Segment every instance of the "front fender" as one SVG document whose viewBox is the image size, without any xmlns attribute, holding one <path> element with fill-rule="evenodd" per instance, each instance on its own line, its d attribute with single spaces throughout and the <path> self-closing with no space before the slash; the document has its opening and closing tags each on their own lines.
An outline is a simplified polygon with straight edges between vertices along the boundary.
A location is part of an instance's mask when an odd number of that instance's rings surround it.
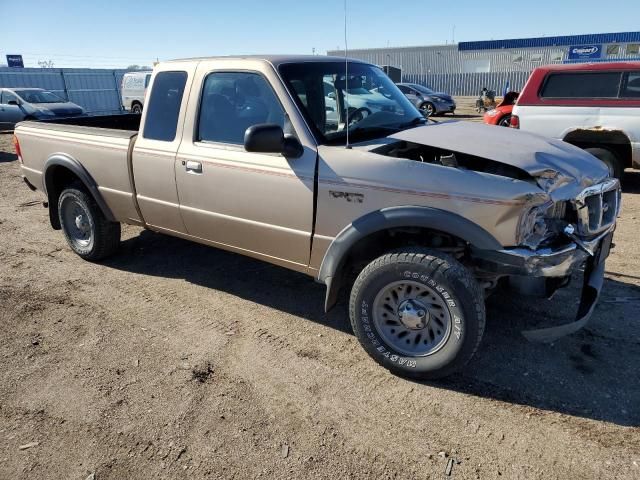
<svg viewBox="0 0 640 480">
<path fill-rule="evenodd" d="M 457 214 L 442 210 L 429 207 L 411 206 L 387 208 L 369 213 L 351 223 L 339 233 L 330 245 L 323 259 L 318 276 L 318 281 L 326 284 L 327 288 L 325 303 L 325 312 L 335 304 L 341 284 L 343 272 L 348 255 L 357 242 L 374 233 L 395 228 L 406 227 L 416 227 L 434 229 L 457 237 L 467 242 L 476 248 L 491 250 L 498 250 L 503 247 L 489 232 L 471 221 Z"/>
</svg>

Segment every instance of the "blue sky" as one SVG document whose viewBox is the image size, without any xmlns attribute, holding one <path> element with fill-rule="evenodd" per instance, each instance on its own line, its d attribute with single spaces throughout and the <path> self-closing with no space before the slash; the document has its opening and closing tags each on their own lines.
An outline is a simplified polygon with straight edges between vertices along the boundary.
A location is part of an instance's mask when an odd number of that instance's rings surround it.
<svg viewBox="0 0 640 480">
<path fill-rule="evenodd" d="M 0 0 L 3 21 L 0 30 L 0 63 L 4 63 L 5 54 L 23 54 L 27 66 L 37 66 L 38 60 L 52 60 L 55 67 L 124 67 L 131 64 L 151 64 L 157 57 L 161 60 L 193 56 L 266 53 L 312 53 L 312 48 L 322 54 L 337 47 L 343 48 L 343 0 L 305 1 L 253 0 L 241 1 L 130 1 L 56 1 Z M 349 48 L 441 44 L 451 41 L 455 24 L 455 42 L 462 41 L 590 33 L 633 31 L 640 27 L 640 1 L 629 0 L 606 3 L 602 1 L 544 0 L 521 2 L 502 2 L 505 8 L 497 9 L 499 2 L 466 1 L 415 1 L 349 0 Z"/>
</svg>

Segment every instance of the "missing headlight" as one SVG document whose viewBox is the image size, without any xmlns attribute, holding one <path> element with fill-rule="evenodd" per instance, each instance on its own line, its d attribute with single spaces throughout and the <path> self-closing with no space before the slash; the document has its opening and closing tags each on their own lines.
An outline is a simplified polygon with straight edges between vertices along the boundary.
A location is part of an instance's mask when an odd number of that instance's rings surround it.
<svg viewBox="0 0 640 480">
<path fill-rule="evenodd" d="M 555 238 L 560 237 L 562 230 L 571 219 L 568 217 L 569 213 L 567 206 L 567 202 L 562 201 L 558 202 L 549 202 L 531 208 L 521 217 L 517 234 L 519 244 L 534 249 L 550 242 Z"/>
</svg>

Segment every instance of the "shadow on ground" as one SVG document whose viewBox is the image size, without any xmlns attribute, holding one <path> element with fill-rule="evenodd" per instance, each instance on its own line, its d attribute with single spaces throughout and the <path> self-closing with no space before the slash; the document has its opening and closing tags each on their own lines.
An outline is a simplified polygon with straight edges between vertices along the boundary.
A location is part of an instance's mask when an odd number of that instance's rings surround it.
<svg viewBox="0 0 640 480">
<path fill-rule="evenodd" d="M 640 170 L 626 170 L 623 175 L 621 179 L 621 184 L 623 192 L 628 193 L 633 193 L 635 194 L 640 193 Z"/>
<path fill-rule="evenodd" d="M 4 163 L 11 162 L 17 160 L 17 158 L 16 154 L 7 152 L 0 150 L 0 163 Z"/>
<path fill-rule="evenodd" d="M 625 425 L 640 426 L 640 384 L 637 367 L 640 363 L 640 341 L 633 325 L 637 323 L 640 303 L 640 287 L 607 278 L 600 303 L 589 326 L 578 333 L 550 345 L 529 343 L 518 332 L 537 323 L 555 321 L 559 323 L 571 321 L 577 308 L 580 280 L 550 301 L 531 300 L 501 295 L 490 297 L 487 306 L 488 321 L 484 340 L 475 358 L 465 372 L 431 385 L 491 399 Z M 352 335 L 344 301 L 327 314 L 323 313 L 324 288 L 307 276 L 241 256 L 144 230 L 139 236 L 123 242 L 121 252 L 104 264 L 109 267 L 139 274 L 183 279 L 194 284 L 217 290 L 300 317 L 299 321 L 310 320 Z"/>
</svg>

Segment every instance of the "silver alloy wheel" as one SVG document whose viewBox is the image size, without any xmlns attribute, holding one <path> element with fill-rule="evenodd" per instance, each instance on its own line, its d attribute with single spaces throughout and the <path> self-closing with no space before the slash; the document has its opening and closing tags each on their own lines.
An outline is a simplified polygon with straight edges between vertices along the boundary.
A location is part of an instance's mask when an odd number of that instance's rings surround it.
<svg viewBox="0 0 640 480">
<path fill-rule="evenodd" d="M 93 230 L 90 215 L 85 206 L 72 197 L 65 197 L 62 203 L 62 216 L 66 233 L 68 234 L 70 240 L 79 247 L 83 249 L 89 248 L 93 241 Z"/>
<path fill-rule="evenodd" d="M 429 116 L 433 116 L 435 112 L 435 108 L 434 107 L 431 103 L 427 102 L 426 102 L 422 104 L 421 109 L 421 110 Z"/>
<path fill-rule="evenodd" d="M 445 301 L 437 292 L 424 284 L 409 280 L 401 280 L 389 284 L 380 291 L 374 300 L 372 312 L 374 325 L 378 333 L 387 345 L 399 353 L 408 356 L 428 356 L 438 351 L 446 342 L 451 332 L 452 323 L 450 314 Z"/>
</svg>

